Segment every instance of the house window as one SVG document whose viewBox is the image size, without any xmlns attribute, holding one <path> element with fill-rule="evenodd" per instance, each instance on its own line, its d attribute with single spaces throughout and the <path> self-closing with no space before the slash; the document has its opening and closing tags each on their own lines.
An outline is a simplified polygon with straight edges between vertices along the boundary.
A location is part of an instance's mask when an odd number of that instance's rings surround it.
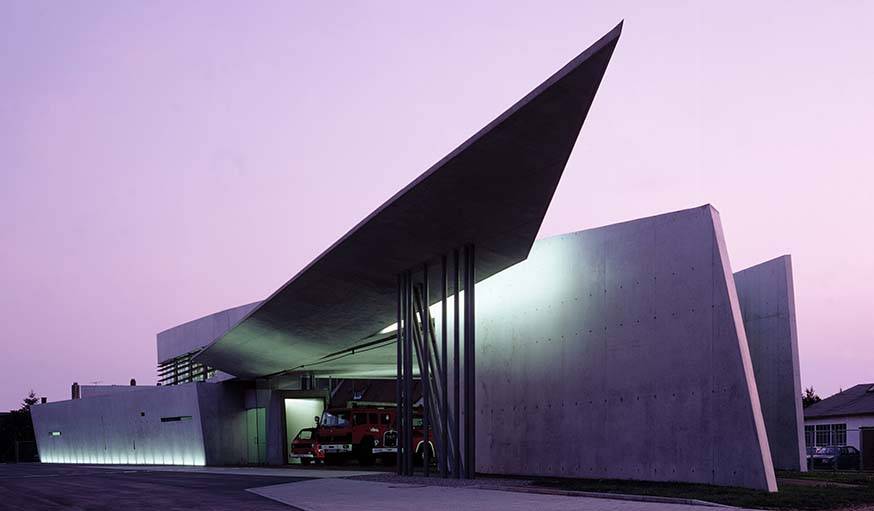
<svg viewBox="0 0 874 511">
<path fill-rule="evenodd" d="M 826 446 L 831 445 L 830 442 L 831 425 L 825 424 L 815 425 L 816 446 Z"/>
<path fill-rule="evenodd" d="M 842 446 L 846 445 L 846 423 L 839 424 L 821 424 L 815 425 L 814 436 L 815 442 L 815 446 Z M 810 428 L 814 426 L 805 426 L 805 437 L 807 442 L 810 442 Z"/>
<path fill-rule="evenodd" d="M 846 445 L 846 424 L 833 424 L 832 427 L 832 439 L 833 445 L 838 445 L 842 446 Z"/>
</svg>

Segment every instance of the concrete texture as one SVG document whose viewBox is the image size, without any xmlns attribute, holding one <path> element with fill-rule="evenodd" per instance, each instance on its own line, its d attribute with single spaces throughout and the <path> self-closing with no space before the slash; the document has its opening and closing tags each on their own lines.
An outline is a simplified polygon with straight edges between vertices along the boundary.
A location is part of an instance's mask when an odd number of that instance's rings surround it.
<svg viewBox="0 0 874 511">
<path fill-rule="evenodd" d="M 785 255 L 738 272 L 734 276 L 752 360 L 774 466 L 779 469 L 807 471 L 804 437 L 799 360 L 791 256 Z"/>
<path fill-rule="evenodd" d="M 680 481 L 739 486 L 776 491 L 776 483 L 746 337 L 717 212 L 706 206 L 538 241 L 527 260 L 481 283 L 477 289 L 477 470 L 484 473 Z"/>
<path fill-rule="evenodd" d="M 740 308 L 716 210 L 707 206 L 537 241 L 527 260 L 478 284 L 477 470 L 484 473 L 576 477 L 601 477 L 698 482 L 772 490 L 776 488 L 767 434 Z M 284 398 L 327 396 L 326 391 L 299 391 L 300 379 L 291 374 L 256 390 L 244 382 L 200 383 L 135 391 L 34 407 L 40 448 L 46 447 L 46 460 L 88 463 L 146 463 L 243 464 L 253 460 L 246 439 L 256 434 L 267 446 L 262 462 L 281 464 L 286 462 Z M 263 431 L 250 431 L 245 416 L 249 408 L 265 409 Z M 198 452 L 199 457 L 173 459 L 174 454 L 143 458 L 143 445 L 158 446 L 161 453 Z M 189 423 L 153 424 L 161 415 L 192 415 Z M 763 391 L 784 384 L 785 373 L 771 372 Z M 393 349 L 383 354 L 383 365 L 394 366 Z M 187 431 L 182 437 L 162 437 L 162 431 Z M 180 406 L 163 394 L 186 396 Z M 49 436 L 54 429 L 62 431 L 61 437 Z"/>
<path fill-rule="evenodd" d="M 273 294 L 236 326 L 201 353 L 195 360 L 241 377 L 258 377 L 322 361 L 323 356 L 352 347 L 395 321 L 398 273 L 432 260 L 470 242 L 477 246 L 477 279 L 484 279 L 526 258 L 529 252 L 598 89 L 621 32 L 619 25 L 373 212 Z"/>
<path fill-rule="evenodd" d="M 197 393 L 197 384 L 145 388 L 135 391 L 37 405 L 32 407 L 32 415 L 37 443 L 42 461 L 50 463 L 127 464 L 169 464 L 202 465 L 206 462 Z M 161 417 L 183 417 L 192 417 L 188 420 L 161 423 Z M 52 432 L 61 433 L 53 437 Z"/>
<path fill-rule="evenodd" d="M 80 385 L 80 398 L 87 398 L 110 394 L 127 392 L 140 390 L 144 388 L 152 388 L 152 385 L 133 386 L 129 385 Z"/>
<path fill-rule="evenodd" d="M 200 382 L 174 386 L 143 387 L 135 391 L 36 405 L 31 408 L 36 438 L 42 461 L 48 463 L 192 465 L 217 464 L 243 464 L 247 462 L 246 428 L 243 386 L 237 382 L 218 384 Z M 185 420 L 161 421 L 173 417 L 191 417 Z"/>
<path fill-rule="evenodd" d="M 296 478 L 252 475 L 245 476 L 206 473 L 148 472 L 133 470 L 104 470 L 81 466 L 26 464 L 0 465 L 0 509 L 7 511 L 55 511 L 60 510 L 87 511 L 191 511 L 198 510 L 221 511 L 293 511 L 295 508 L 261 497 L 245 490 L 252 487 L 301 480 Z"/>
<path fill-rule="evenodd" d="M 262 302 L 255 302 L 214 313 L 185 323 L 166 330 L 157 334 L 157 360 L 159 364 L 179 356 L 184 355 L 203 348 L 228 331 Z"/>
<path fill-rule="evenodd" d="M 423 507 L 459 511 L 529 511 L 535 509 L 539 511 L 632 511 L 713 511 L 714 507 L 661 503 L 654 503 L 570 496 L 535 494 L 495 490 L 371 482 L 343 479 L 321 479 L 288 484 L 282 484 L 250 489 L 250 492 L 293 506 L 305 511 L 335 511 L 358 510 L 406 511 Z"/>
<path fill-rule="evenodd" d="M 246 385 L 241 382 L 226 382 L 221 384 L 207 383 L 197 384 L 198 400 L 206 465 L 239 465 L 248 463 L 247 437 L 250 433 L 247 428 L 244 404 Z"/>
</svg>

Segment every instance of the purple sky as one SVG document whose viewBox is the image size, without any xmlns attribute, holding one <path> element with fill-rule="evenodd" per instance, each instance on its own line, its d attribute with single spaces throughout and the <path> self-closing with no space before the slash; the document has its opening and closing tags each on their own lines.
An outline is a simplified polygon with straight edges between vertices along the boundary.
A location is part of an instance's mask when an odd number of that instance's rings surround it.
<svg viewBox="0 0 874 511">
<path fill-rule="evenodd" d="M 865 2 L 726 3 L 724 8 L 690 2 L 649 8 L 650 2 L 433 2 L 412 7 L 406 2 L 250 2 L 52 2 L 6 0 L 0 4 L 0 361 L 0 409 L 15 408 L 30 387 L 51 400 L 68 399 L 70 382 L 155 383 L 155 333 L 211 312 L 264 298 L 368 213 L 624 18 L 624 32 L 539 237 L 710 203 L 720 211 L 735 271 L 787 252 L 794 256 L 802 383 L 815 386 L 822 396 L 874 378 L 874 234 L 874 99 L 874 4 Z"/>
</svg>

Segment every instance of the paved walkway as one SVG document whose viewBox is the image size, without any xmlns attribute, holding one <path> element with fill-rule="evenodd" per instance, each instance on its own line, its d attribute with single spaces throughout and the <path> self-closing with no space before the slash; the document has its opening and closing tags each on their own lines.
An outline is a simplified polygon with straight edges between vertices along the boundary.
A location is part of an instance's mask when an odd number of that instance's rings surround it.
<svg viewBox="0 0 874 511">
<path fill-rule="evenodd" d="M 9 511 L 196 511 L 294 511 L 293 507 L 261 497 L 245 490 L 252 487 L 291 482 L 299 479 L 291 477 L 257 476 L 253 475 L 244 477 L 222 474 L 131 470 L 106 470 L 78 465 L 38 464 L 0 464 L 0 510 Z"/>
<path fill-rule="evenodd" d="M 195 466 L 129 465 L 88 465 L 87 468 L 94 469 L 152 472 L 170 472 L 216 474 L 247 476 L 265 476 L 305 478 L 337 478 L 367 475 L 373 475 L 374 471 L 363 471 L 302 468 L 268 468 L 246 467 L 217 467 Z"/>
<path fill-rule="evenodd" d="M 293 506 L 304 511 L 406 511 L 420 509 L 445 509 L 455 511 L 681 511 L 714 511 L 714 507 L 569 496 L 534 494 L 507 491 L 453 487 L 385 483 L 345 479 L 316 479 L 306 481 L 255 488 L 246 491 Z"/>
</svg>

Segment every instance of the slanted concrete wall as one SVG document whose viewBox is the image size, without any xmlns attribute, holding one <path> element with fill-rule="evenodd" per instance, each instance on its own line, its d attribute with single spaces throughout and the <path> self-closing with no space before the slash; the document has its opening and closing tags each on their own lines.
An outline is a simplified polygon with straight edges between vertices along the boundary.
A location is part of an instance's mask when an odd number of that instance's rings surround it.
<svg viewBox="0 0 874 511">
<path fill-rule="evenodd" d="M 748 347 L 717 212 L 709 206 L 698 208 L 537 241 L 528 259 L 477 286 L 477 470 L 486 473 L 683 481 L 777 490 Z"/>
<path fill-rule="evenodd" d="M 197 388 L 206 464 L 211 465 L 239 465 L 248 463 L 247 446 L 247 428 L 245 412 L 245 393 L 249 384 L 245 382 L 229 381 L 218 384 L 199 384 Z"/>
<path fill-rule="evenodd" d="M 748 340 L 773 461 L 776 468 L 807 471 L 804 440 L 800 374 L 791 257 L 786 255 L 741 271 L 734 274 L 746 333 Z"/>
<path fill-rule="evenodd" d="M 257 306 L 261 303 L 256 302 L 240 306 L 215 313 L 174 327 L 157 334 L 157 352 L 159 364 L 176 357 L 200 349 L 228 331 Z"/>
<path fill-rule="evenodd" d="M 133 391 L 37 405 L 31 408 L 37 443 L 42 462 L 54 463 L 205 465 L 205 457 L 197 390 L 197 386 L 206 384 L 188 384 L 176 386 L 151 387 Z M 191 417 L 190 420 L 162 422 L 161 417 Z"/>
</svg>

